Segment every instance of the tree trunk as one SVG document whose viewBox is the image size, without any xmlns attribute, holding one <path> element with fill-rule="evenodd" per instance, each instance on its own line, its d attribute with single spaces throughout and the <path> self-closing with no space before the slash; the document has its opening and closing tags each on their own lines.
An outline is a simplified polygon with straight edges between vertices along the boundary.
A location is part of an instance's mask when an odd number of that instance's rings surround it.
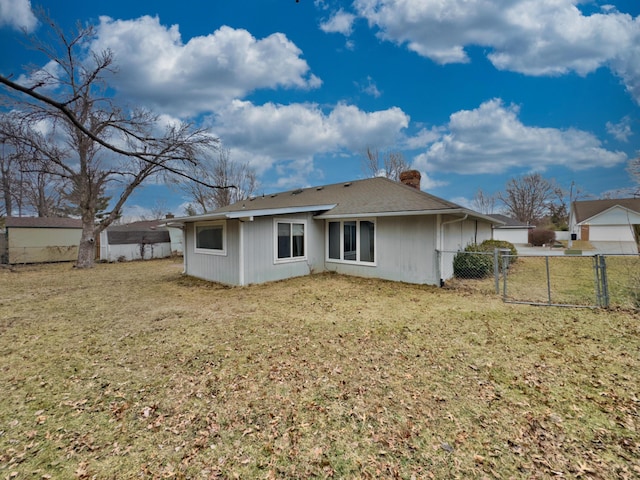
<svg viewBox="0 0 640 480">
<path fill-rule="evenodd" d="M 80 241 L 76 266 L 78 268 L 93 268 L 95 261 L 95 251 L 96 247 L 95 236 L 95 231 L 92 218 L 87 222 L 84 217 L 83 222 L 82 235 Z"/>
</svg>

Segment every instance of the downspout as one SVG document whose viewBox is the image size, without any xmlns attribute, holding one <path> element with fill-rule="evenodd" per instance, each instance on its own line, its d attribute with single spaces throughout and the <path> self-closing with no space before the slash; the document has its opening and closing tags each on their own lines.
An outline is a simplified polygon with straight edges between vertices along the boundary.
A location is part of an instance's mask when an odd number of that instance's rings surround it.
<svg viewBox="0 0 640 480">
<path fill-rule="evenodd" d="M 182 239 L 183 261 L 183 274 L 187 274 L 187 254 L 188 250 L 187 243 L 187 227 L 188 226 L 184 225 L 180 227 L 182 231 Z"/>
</svg>

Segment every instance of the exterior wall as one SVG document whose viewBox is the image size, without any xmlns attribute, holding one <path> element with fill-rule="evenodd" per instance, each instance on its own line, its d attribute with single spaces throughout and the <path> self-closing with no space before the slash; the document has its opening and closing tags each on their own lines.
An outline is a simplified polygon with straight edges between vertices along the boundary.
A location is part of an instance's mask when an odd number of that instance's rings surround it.
<svg viewBox="0 0 640 480">
<path fill-rule="evenodd" d="M 230 285 L 239 285 L 240 278 L 239 269 L 239 242 L 240 222 L 237 220 L 228 220 L 226 223 L 226 254 L 222 255 L 204 254 L 195 252 L 195 223 L 186 223 L 184 232 L 185 236 L 185 240 L 183 246 L 185 273 L 195 277 Z"/>
<path fill-rule="evenodd" d="M 8 251 L 8 264 L 72 261 L 77 259 L 78 250 L 81 234 L 81 229 L 55 228 L 28 228 L 12 227 L 7 229 Z"/>
<path fill-rule="evenodd" d="M 462 250 L 468 245 L 472 243 L 481 243 L 485 240 L 491 239 L 493 234 L 491 224 L 484 222 L 469 219 L 462 221 L 455 221 L 456 217 L 450 217 L 444 216 L 442 219 L 442 250 L 447 251 L 457 251 Z"/>
<path fill-rule="evenodd" d="M 436 216 L 415 216 L 413 217 L 377 217 L 376 222 L 376 260 L 375 265 L 355 264 L 342 263 L 326 259 L 326 270 L 354 276 L 369 277 L 420 284 L 438 284 L 437 271 L 435 267 L 436 231 Z"/>
<path fill-rule="evenodd" d="M 528 236 L 529 228 L 495 228 L 493 231 L 493 238 L 496 240 L 507 241 L 513 244 L 529 244 Z"/>
<path fill-rule="evenodd" d="M 306 220 L 306 260 L 275 263 L 275 248 L 274 217 L 260 217 L 243 224 L 244 230 L 244 284 L 260 283 L 307 275 L 314 272 L 324 271 L 323 253 L 324 237 L 324 222 L 313 219 L 310 213 L 287 215 L 275 217 L 290 220 Z"/>
</svg>

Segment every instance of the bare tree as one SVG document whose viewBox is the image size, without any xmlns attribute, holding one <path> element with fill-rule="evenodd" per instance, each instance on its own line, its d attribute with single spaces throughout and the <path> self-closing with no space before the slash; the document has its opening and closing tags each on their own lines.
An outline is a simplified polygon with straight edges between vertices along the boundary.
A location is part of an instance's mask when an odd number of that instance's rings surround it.
<svg viewBox="0 0 640 480">
<path fill-rule="evenodd" d="M 363 156 L 363 169 L 365 174 L 372 177 L 381 176 L 391 179 L 395 181 L 400 181 L 400 174 L 404 171 L 409 170 L 409 165 L 401 152 L 392 151 L 388 151 L 381 154 L 378 149 L 367 147 Z"/>
<path fill-rule="evenodd" d="M 472 205 L 475 210 L 481 213 L 485 214 L 489 214 L 494 213 L 496 205 L 497 199 L 496 194 L 489 195 L 479 188 L 476 193 L 472 201 Z"/>
<path fill-rule="evenodd" d="M 530 224 L 535 224 L 549 213 L 549 207 L 553 200 L 560 196 L 561 198 L 561 189 L 552 181 L 545 179 L 538 173 L 534 173 L 511 179 L 507 183 L 506 188 L 504 193 L 498 193 L 498 197 L 504 205 L 509 215 L 518 220 Z"/>
<path fill-rule="evenodd" d="M 178 185 L 181 190 L 188 195 L 193 213 L 204 213 L 248 198 L 255 193 L 257 186 L 257 178 L 255 170 L 248 163 L 240 163 L 233 160 L 229 149 L 222 148 L 217 151 L 217 155 L 213 155 L 202 160 L 191 168 L 190 172 L 192 176 L 203 179 L 208 183 L 216 185 L 235 185 L 235 189 L 212 189 L 200 183 L 186 180 L 182 180 Z"/>
<path fill-rule="evenodd" d="M 47 166 L 50 155 L 58 157 L 68 154 L 57 146 L 53 138 L 38 131 L 20 115 L 15 113 L 0 115 L 0 137 L 2 141 L 2 154 L 0 160 L 0 174 L 2 178 L 0 188 L 2 188 L 6 211 L 10 214 L 14 214 L 14 206 L 17 207 L 17 215 L 21 216 L 25 213 L 42 217 L 62 215 L 63 191 L 65 186 L 64 179 L 50 173 Z"/>
<path fill-rule="evenodd" d="M 52 21 L 45 17 L 54 38 L 53 47 L 36 37 L 32 38 L 32 46 L 46 57 L 54 69 L 30 71 L 30 85 L 18 84 L 7 77 L 0 76 L 0 83 L 10 88 L 4 98 L 13 102 L 13 106 L 31 121 L 47 121 L 57 135 L 64 137 L 66 144 L 72 155 L 59 157 L 44 150 L 40 153 L 47 157 L 47 171 L 68 181 L 76 196 L 83 227 L 76 266 L 85 268 L 93 266 L 95 255 L 95 237 L 119 216 L 123 206 L 133 191 L 150 177 L 170 173 L 189 176 L 184 166 L 196 165 L 200 157 L 216 146 L 217 140 L 205 130 L 196 128 L 192 124 L 176 123 L 160 127 L 157 115 L 142 109 L 127 110 L 116 104 L 114 98 L 107 96 L 106 74 L 115 73 L 113 54 L 108 50 L 86 54 L 95 35 L 94 27 L 79 25 L 70 38 Z M 107 185 L 117 183 L 120 192 L 114 199 L 111 211 L 106 213 L 100 221 L 96 222 L 100 199 Z"/>
</svg>

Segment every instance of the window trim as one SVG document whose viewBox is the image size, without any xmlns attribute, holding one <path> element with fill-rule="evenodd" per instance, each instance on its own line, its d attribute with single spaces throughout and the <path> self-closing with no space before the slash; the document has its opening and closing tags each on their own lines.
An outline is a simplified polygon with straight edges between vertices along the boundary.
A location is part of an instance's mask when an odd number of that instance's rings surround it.
<svg viewBox="0 0 640 480">
<path fill-rule="evenodd" d="M 227 256 L 227 222 L 223 220 L 221 221 L 216 221 L 198 222 L 194 223 L 194 252 L 200 254 L 214 255 L 223 256 Z M 211 249 L 198 247 L 198 227 L 202 227 L 205 226 L 222 226 L 222 249 Z"/>
<path fill-rule="evenodd" d="M 308 241 L 308 234 L 307 221 L 306 219 L 284 218 L 273 218 L 273 237 L 274 243 L 273 252 L 274 264 L 278 264 L 298 262 L 307 261 Z M 280 223 L 292 225 L 295 224 L 299 224 L 303 225 L 303 248 L 304 254 L 303 256 L 279 258 L 278 255 L 278 225 Z M 293 238 L 293 227 L 290 230 L 290 238 Z M 293 241 L 291 244 L 291 249 L 293 249 Z"/>
<path fill-rule="evenodd" d="M 326 262 L 376 267 L 377 265 L 378 245 L 377 236 L 378 232 L 376 218 L 361 217 L 363 218 L 329 219 L 326 220 L 325 236 L 325 260 Z M 361 222 L 371 222 L 374 226 L 373 242 L 374 250 L 374 257 L 372 262 L 360 260 L 361 251 L 360 247 L 361 235 Z M 344 226 L 345 222 L 356 222 L 356 260 L 344 260 Z M 329 232 L 329 226 L 331 222 L 339 223 L 339 237 L 340 259 L 329 257 L 329 247 L 330 243 Z"/>
</svg>

